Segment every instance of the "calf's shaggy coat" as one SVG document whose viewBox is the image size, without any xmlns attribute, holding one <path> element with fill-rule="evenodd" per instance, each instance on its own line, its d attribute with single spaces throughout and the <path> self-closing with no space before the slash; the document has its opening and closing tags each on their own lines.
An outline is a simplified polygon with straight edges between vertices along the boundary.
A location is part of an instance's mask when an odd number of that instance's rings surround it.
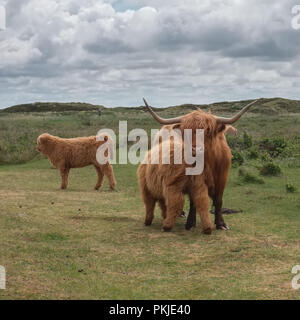
<svg viewBox="0 0 300 320">
<path fill-rule="evenodd" d="M 160 143 L 153 148 L 147 153 L 148 163 L 141 163 L 138 169 L 138 178 L 141 193 L 146 209 L 145 225 L 151 225 L 154 215 L 154 208 L 157 201 L 161 209 L 162 216 L 164 219 L 162 228 L 166 231 L 170 231 L 175 223 L 176 218 L 181 215 L 184 203 L 184 194 L 189 194 L 199 213 L 201 220 L 203 232 L 207 234 L 211 234 L 213 226 L 210 219 L 208 189 L 206 184 L 204 175 L 185 175 L 185 168 L 188 167 L 185 163 L 181 164 L 174 164 L 176 148 L 182 148 L 182 144 L 172 140 Z M 164 143 L 170 144 L 170 164 L 165 164 L 164 157 L 168 155 L 162 153 Z M 151 154 L 159 154 L 159 164 L 151 164 Z"/>
<path fill-rule="evenodd" d="M 60 171 L 62 180 L 61 189 L 66 189 L 68 184 L 68 176 L 71 168 L 79 168 L 94 164 L 94 166 L 98 175 L 98 180 L 94 189 L 98 190 L 101 186 L 103 181 L 104 175 L 107 177 L 111 189 L 115 189 L 116 181 L 114 175 L 113 169 L 109 162 L 103 164 L 99 164 L 96 158 L 96 154 L 99 147 L 103 144 L 107 142 L 111 152 L 112 148 L 113 142 L 109 135 L 105 133 L 101 134 L 103 141 L 97 141 L 96 136 L 86 137 L 82 137 L 67 139 L 61 138 L 45 133 L 38 137 L 37 142 L 37 150 L 41 153 L 48 157 L 51 163 Z"/>
</svg>

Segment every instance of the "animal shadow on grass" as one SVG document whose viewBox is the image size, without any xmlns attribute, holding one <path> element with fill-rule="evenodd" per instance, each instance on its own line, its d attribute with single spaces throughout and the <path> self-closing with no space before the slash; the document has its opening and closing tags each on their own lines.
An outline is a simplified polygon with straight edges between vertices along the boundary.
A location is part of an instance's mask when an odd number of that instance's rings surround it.
<svg viewBox="0 0 300 320">
<path fill-rule="evenodd" d="M 154 233 L 158 233 L 171 234 L 175 236 L 183 236 L 194 232 L 194 229 L 197 231 L 197 227 L 192 230 L 189 230 L 187 233 L 184 227 L 184 224 L 186 220 L 179 217 L 178 217 L 176 222 L 174 226 L 170 232 L 165 232 L 163 229 L 163 225 L 162 227 L 163 220 L 158 217 L 157 218 L 153 220 L 152 224 L 149 226 L 142 225 L 147 232 Z M 201 230 L 200 224 L 196 226 L 200 228 L 199 230 Z M 143 225 L 143 219 L 141 221 Z"/>
<path fill-rule="evenodd" d="M 77 216 L 71 216 L 70 219 L 77 220 L 102 220 L 110 222 L 123 222 L 136 221 L 136 219 L 128 217 L 115 216 L 109 215 L 111 216 L 92 215 L 94 216 L 79 215 Z"/>
<path fill-rule="evenodd" d="M 222 214 L 234 214 L 243 212 L 243 210 L 239 209 L 238 210 L 226 208 L 222 208 Z M 215 214 L 215 210 L 213 209 L 214 210 L 210 210 L 211 215 L 212 214 Z"/>
</svg>

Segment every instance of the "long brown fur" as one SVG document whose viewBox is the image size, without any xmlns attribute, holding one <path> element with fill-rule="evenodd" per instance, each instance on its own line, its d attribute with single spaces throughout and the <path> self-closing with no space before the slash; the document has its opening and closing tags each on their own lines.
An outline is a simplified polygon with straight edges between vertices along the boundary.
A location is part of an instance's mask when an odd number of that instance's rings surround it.
<svg viewBox="0 0 300 320">
<path fill-rule="evenodd" d="M 170 230 L 173 226 L 177 217 L 181 214 L 184 202 L 183 194 L 188 193 L 200 215 L 203 232 L 207 233 L 211 233 L 212 229 L 209 213 L 209 207 L 208 186 L 214 183 L 210 173 L 210 168 L 205 165 L 205 170 L 203 174 L 195 176 L 186 176 L 185 171 L 187 166 L 184 162 L 180 165 L 172 163 L 172 159 L 174 159 L 174 149 L 175 143 L 172 141 L 173 147 L 171 150 L 171 164 L 162 164 L 161 159 L 159 164 L 151 164 L 151 152 L 161 152 L 161 144 L 148 152 L 148 164 L 140 164 L 138 172 L 139 183 L 142 197 L 146 207 L 146 215 L 145 224 L 149 226 L 152 222 L 155 203 L 159 201 L 164 220 L 163 225 L 163 230 Z M 213 141 L 218 137 L 218 133 L 225 130 L 225 125 L 223 129 L 218 127 L 214 117 L 199 110 L 191 113 L 183 118 L 183 120 L 177 128 L 182 131 L 182 137 L 185 128 L 192 129 L 193 133 L 193 146 L 195 146 L 195 137 L 196 129 L 205 129 L 205 156 L 212 156 L 210 150 Z"/>
<path fill-rule="evenodd" d="M 226 126 L 222 124 L 218 124 L 213 116 L 202 111 L 194 111 L 184 117 L 180 127 L 182 131 L 185 129 L 192 129 L 193 131 L 197 129 L 204 129 L 205 133 L 205 140 L 204 173 L 209 195 L 212 199 L 215 207 L 215 223 L 217 227 L 221 229 L 227 227 L 223 219 L 221 210 L 222 204 L 223 193 L 226 186 L 231 164 L 231 152 L 226 140 L 224 133 L 226 132 Z"/>
<path fill-rule="evenodd" d="M 215 163 L 214 165 L 206 167 L 206 174 L 207 178 L 206 182 L 209 187 L 209 195 L 212 199 L 215 207 L 215 223 L 218 229 L 229 229 L 223 219 L 222 212 L 222 199 L 224 190 L 226 186 L 227 181 L 231 162 L 231 153 L 229 148 L 227 144 L 225 135 L 232 135 L 237 133 L 237 129 L 230 125 L 226 125 L 226 127 L 222 134 L 219 134 L 218 139 L 219 148 L 216 149 L 212 158 Z M 191 228 L 196 225 L 196 214 L 194 205 L 192 200 L 190 198 L 190 208 L 186 224 L 185 226 L 188 231 Z M 215 172 L 213 172 L 212 168 L 217 168 Z"/>
<path fill-rule="evenodd" d="M 95 189 L 98 190 L 101 186 L 105 175 L 107 178 L 111 189 L 115 189 L 116 181 L 114 175 L 113 169 L 109 162 L 103 165 L 99 164 L 96 158 L 97 148 L 107 141 L 109 141 L 109 145 L 112 144 L 112 140 L 108 134 L 102 134 L 105 141 L 97 141 L 96 136 L 65 139 L 54 136 L 47 133 L 44 133 L 37 138 L 37 150 L 46 156 L 47 156 L 51 163 L 60 171 L 62 180 L 61 189 L 66 189 L 68 184 L 68 176 L 71 168 L 79 168 L 91 165 L 94 165 L 98 176 L 98 180 Z"/>
<path fill-rule="evenodd" d="M 200 214 L 203 231 L 207 233 L 212 229 L 210 225 L 208 214 L 208 209 L 209 203 L 208 196 L 212 198 L 215 208 L 215 223 L 218 228 L 227 227 L 223 219 L 221 211 L 223 194 L 228 178 L 231 162 L 231 151 L 227 144 L 225 136 L 226 131 L 233 130 L 222 124 L 218 124 L 213 116 L 200 110 L 198 110 L 184 116 L 180 124 L 162 127 L 169 130 L 176 128 L 181 130 L 183 136 L 184 129 L 192 129 L 193 135 L 193 146 L 195 146 L 195 137 L 196 129 L 204 129 L 205 139 L 205 156 L 204 171 L 201 176 L 185 176 L 185 164 L 179 165 L 170 164 L 168 165 L 161 165 L 141 164 L 138 170 L 138 175 L 141 194 L 146 207 L 146 215 L 145 224 L 150 225 L 152 221 L 155 203 L 158 200 L 162 210 L 162 214 L 165 219 L 162 226 L 166 230 L 171 229 L 175 222 L 176 217 L 181 213 L 183 202 L 183 193 L 188 193 L 197 210 Z M 166 216 L 165 212 L 169 212 L 169 217 Z M 169 182 L 172 188 L 167 188 Z"/>
<path fill-rule="evenodd" d="M 181 144 L 171 141 L 170 146 L 170 164 L 163 164 L 162 160 L 164 156 L 160 157 L 159 164 L 151 164 L 151 152 L 161 154 L 162 148 L 162 142 L 147 153 L 148 160 L 148 164 L 142 163 L 138 169 L 138 176 L 141 193 L 146 209 L 145 225 L 151 225 L 154 215 L 154 208 L 157 200 L 162 211 L 163 223 L 163 230 L 170 231 L 174 225 L 177 217 L 182 213 L 184 202 L 184 194 L 188 194 L 193 200 L 201 219 L 202 227 L 204 233 L 209 234 L 212 232 L 212 224 L 210 219 L 208 190 L 205 181 L 204 175 L 190 176 L 184 175 L 186 164 L 174 164 L 174 153 L 175 148 L 182 148 Z M 169 141 L 165 141 L 164 143 L 169 143 Z"/>
</svg>

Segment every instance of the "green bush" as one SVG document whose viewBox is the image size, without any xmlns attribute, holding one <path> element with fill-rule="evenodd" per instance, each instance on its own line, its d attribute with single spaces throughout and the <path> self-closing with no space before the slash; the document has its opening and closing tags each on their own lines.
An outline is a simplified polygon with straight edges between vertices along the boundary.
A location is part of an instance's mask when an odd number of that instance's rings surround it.
<svg viewBox="0 0 300 320">
<path fill-rule="evenodd" d="M 292 183 L 287 183 L 286 186 L 286 191 L 289 193 L 293 193 L 297 191 L 296 187 L 291 184 Z"/>
<path fill-rule="evenodd" d="M 232 136 L 228 135 L 226 138 L 227 142 L 229 146 L 232 150 L 244 150 L 249 148 L 252 147 L 253 144 L 252 137 L 245 132 L 244 132 L 242 136 L 243 137 L 236 136 Z"/>
<path fill-rule="evenodd" d="M 244 162 L 244 158 L 241 153 L 235 150 L 232 150 L 232 165 L 235 166 L 241 166 Z"/>
<path fill-rule="evenodd" d="M 273 162 L 268 162 L 267 164 L 266 162 L 260 170 L 260 174 L 266 176 L 277 176 L 281 174 L 281 170 L 280 166 L 276 164 Z"/>
<path fill-rule="evenodd" d="M 245 132 L 243 133 L 242 142 L 242 149 L 247 149 L 251 147 L 252 147 L 253 144 L 252 137 Z"/>
<path fill-rule="evenodd" d="M 241 182 L 242 182 L 246 184 L 263 184 L 265 183 L 264 180 L 250 173 L 244 168 L 240 168 L 238 172 Z"/>
<path fill-rule="evenodd" d="M 288 155 L 287 152 L 285 152 L 288 145 L 284 138 L 282 137 L 275 137 L 273 138 L 266 138 L 262 140 L 259 142 L 259 146 L 260 150 L 265 151 L 272 157 L 286 156 Z"/>
<path fill-rule="evenodd" d="M 227 137 L 226 135 L 226 139 L 227 143 L 231 150 L 239 149 L 240 142 L 240 138 L 237 136 L 228 135 Z"/>
<path fill-rule="evenodd" d="M 269 153 L 265 152 L 262 152 L 260 156 L 261 160 L 264 162 L 271 162 L 272 160 L 271 155 L 270 157 Z"/>
<path fill-rule="evenodd" d="M 253 147 L 249 149 L 246 154 L 248 159 L 258 159 L 259 157 L 259 153 L 257 149 L 258 148 Z"/>
</svg>

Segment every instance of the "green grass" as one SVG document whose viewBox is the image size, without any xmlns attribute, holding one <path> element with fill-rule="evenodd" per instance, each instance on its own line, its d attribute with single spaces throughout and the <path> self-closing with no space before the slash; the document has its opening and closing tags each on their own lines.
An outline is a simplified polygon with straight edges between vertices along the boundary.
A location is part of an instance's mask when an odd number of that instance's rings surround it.
<svg viewBox="0 0 300 320">
<path fill-rule="evenodd" d="M 300 195 L 285 193 L 284 177 L 266 177 L 264 185 L 236 185 L 239 169 L 233 169 L 224 199 L 224 207 L 243 209 L 242 213 L 224 216 L 231 228 L 230 232 L 214 231 L 211 236 L 203 235 L 199 226 L 190 232 L 184 230 L 184 218 L 179 218 L 172 233 L 161 232 L 162 221 L 158 209 L 153 225 L 149 227 L 143 227 L 144 210 L 139 194 L 136 178 L 136 167 L 131 165 L 114 165 L 118 184 L 117 192 L 110 192 L 107 182 L 99 193 L 93 190 L 96 177 L 93 167 L 71 170 L 69 189 L 59 190 L 59 173 L 50 166 L 46 159 L 22 165 L 14 166 L 2 166 L 0 170 L 0 232 L 1 249 L 0 264 L 7 268 L 7 290 L 0 292 L 0 298 L 27 299 L 156 299 L 162 298 L 173 299 L 299 299 L 299 292 L 291 288 L 291 268 L 299 262 L 300 236 Z M 299 180 L 294 180 L 297 170 L 286 168 L 284 173 L 300 187 Z"/>
<path fill-rule="evenodd" d="M 0 290 L 0 299 L 258 299 L 299 299 L 300 292 L 291 288 L 292 266 L 299 264 L 300 236 L 300 192 L 286 192 L 287 182 L 300 191 L 300 162 L 296 152 L 293 157 L 275 159 L 283 171 L 279 177 L 263 176 L 264 184 L 253 183 L 253 177 L 259 178 L 259 170 L 262 164 L 260 159 L 244 159 L 249 177 L 241 181 L 238 167 L 232 168 L 223 203 L 225 208 L 242 209 L 241 213 L 223 216 L 230 227 L 229 231 L 214 231 L 211 236 L 202 235 L 199 224 L 191 231 L 184 231 L 185 218 L 178 218 L 176 225 L 170 234 L 162 232 L 162 219 L 157 208 L 152 227 L 145 227 L 143 223 L 145 212 L 139 193 L 136 174 L 137 167 L 132 165 L 113 165 L 118 184 L 116 191 L 110 191 L 106 180 L 100 191 L 93 190 L 97 177 L 93 167 L 71 170 L 68 190 L 60 190 L 60 176 L 58 171 L 52 168 L 48 161 L 35 152 L 36 137 L 43 131 L 67 137 L 94 134 L 100 129 L 107 127 L 117 129 L 119 120 L 128 119 L 129 129 L 139 127 L 148 130 L 159 127 L 144 111 L 119 109 L 106 111 L 101 118 L 91 112 L 86 114 L 91 122 L 81 121 L 80 113 L 33 113 L 1 114 L 0 119 L 0 187 L 0 264 L 7 269 L 7 290 Z M 294 140 L 295 150 L 299 150 L 299 129 L 300 113 L 285 114 L 280 117 L 251 113 L 242 118 L 237 127 L 250 133 L 255 142 L 274 135 L 287 137 L 288 142 Z M 164 110 L 161 115 L 171 116 L 171 110 Z M 18 149 L 8 152 L 2 150 L 14 147 Z M 19 142 L 19 137 L 25 137 L 23 143 Z M 24 153 L 32 152 L 26 159 Z M 11 164 L 14 162 L 27 162 L 22 164 Z M 188 200 L 184 208 L 188 212 Z"/>
</svg>

